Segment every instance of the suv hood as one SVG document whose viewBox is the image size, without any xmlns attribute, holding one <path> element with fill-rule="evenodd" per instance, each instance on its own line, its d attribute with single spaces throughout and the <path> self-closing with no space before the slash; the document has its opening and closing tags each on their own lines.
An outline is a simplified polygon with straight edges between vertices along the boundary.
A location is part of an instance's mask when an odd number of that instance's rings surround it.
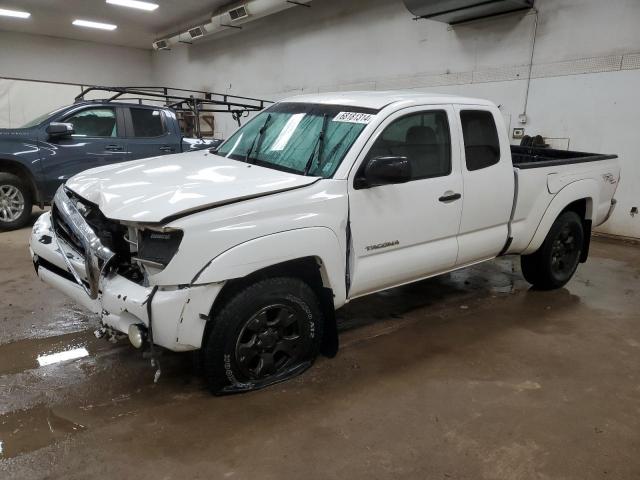
<svg viewBox="0 0 640 480">
<path fill-rule="evenodd" d="M 30 138 L 34 136 L 35 129 L 31 128 L 0 128 L 0 138 L 6 138 L 23 137 Z"/>
<path fill-rule="evenodd" d="M 197 152 L 156 157 L 91 169 L 76 175 L 67 181 L 66 186 L 83 198 L 97 205 L 105 216 L 112 219 L 145 223 L 165 223 L 174 218 L 217 206 L 306 186 L 316 182 L 320 178 L 303 176 L 248 164 L 201 151 Z"/>
</svg>

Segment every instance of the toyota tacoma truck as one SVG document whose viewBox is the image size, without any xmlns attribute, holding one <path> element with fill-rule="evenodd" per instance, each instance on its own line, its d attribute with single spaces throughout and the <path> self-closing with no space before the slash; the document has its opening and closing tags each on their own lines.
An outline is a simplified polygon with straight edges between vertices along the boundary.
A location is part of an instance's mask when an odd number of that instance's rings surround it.
<svg viewBox="0 0 640 480">
<path fill-rule="evenodd" d="M 38 276 L 99 316 L 103 334 L 128 336 L 133 346 L 149 348 L 153 359 L 159 346 L 174 351 L 197 350 L 209 388 L 215 393 L 247 391 L 285 380 L 309 368 L 318 354 L 335 355 L 338 346 L 334 311 L 358 297 L 476 264 L 503 255 L 520 255 L 523 275 L 537 289 L 558 289 L 567 283 L 588 254 L 591 228 L 608 220 L 621 173 L 616 156 L 509 145 L 501 111 L 489 101 L 436 94 L 385 92 L 359 92 L 299 96 L 275 104 L 254 117 L 217 148 L 94 168 L 73 177 L 57 190 L 51 212 L 39 216 L 29 243 Z"/>
</svg>

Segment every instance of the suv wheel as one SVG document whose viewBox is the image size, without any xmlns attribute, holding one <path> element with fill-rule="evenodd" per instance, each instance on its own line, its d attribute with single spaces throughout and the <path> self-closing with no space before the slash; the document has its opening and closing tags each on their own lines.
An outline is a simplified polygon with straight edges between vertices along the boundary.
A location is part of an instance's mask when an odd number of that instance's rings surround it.
<svg viewBox="0 0 640 480">
<path fill-rule="evenodd" d="M 258 282 L 237 293 L 221 310 L 212 321 L 214 322 L 203 342 L 204 373 L 209 389 L 216 394 L 232 393 L 257 389 L 286 380 L 301 373 L 311 366 L 317 355 L 321 344 L 323 321 L 319 302 L 313 290 L 303 281 L 293 278 L 270 278 Z"/>
<path fill-rule="evenodd" d="M 30 192 L 20 178 L 12 174 L 4 173 L 0 173 L 0 229 L 5 230 L 11 230 L 23 227 L 28 223 L 31 215 L 32 205 L 32 200 Z"/>
</svg>

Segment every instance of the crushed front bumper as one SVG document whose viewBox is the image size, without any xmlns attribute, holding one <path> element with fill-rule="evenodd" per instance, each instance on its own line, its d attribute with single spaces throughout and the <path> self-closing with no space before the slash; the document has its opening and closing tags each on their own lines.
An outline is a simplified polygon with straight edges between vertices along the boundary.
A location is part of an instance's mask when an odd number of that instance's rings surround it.
<svg viewBox="0 0 640 480">
<path fill-rule="evenodd" d="M 149 321 L 146 304 L 154 287 L 140 285 L 110 271 L 108 263 L 112 256 L 105 253 L 95 254 L 103 245 L 90 244 L 88 254 L 81 252 L 55 233 L 50 212 L 41 215 L 34 226 L 30 241 L 30 250 L 38 276 L 46 283 L 61 291 L 92 312 L 98 315 L 105 326 L 126 334 L 131 324 L 142 324 L 148 329 Z M 152 298 L 153 344 L 175 351 L 186 351 L 200 348 L 206 322 L 213 303 L 222 286 L 220 283 L 194 286 L 159 286 Z M 90 238 L 91 228 L 85 224 Z"/>
</svg>

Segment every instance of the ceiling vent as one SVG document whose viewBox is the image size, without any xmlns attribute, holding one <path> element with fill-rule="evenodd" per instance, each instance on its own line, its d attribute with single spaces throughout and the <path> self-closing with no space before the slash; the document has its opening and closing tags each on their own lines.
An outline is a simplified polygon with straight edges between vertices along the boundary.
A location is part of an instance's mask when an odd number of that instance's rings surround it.
<svg viewBox="0 0 640 480">
<path fill-rule="evenodd" d="M 202 26 L 198 26 L 190 29 L 187 32 L 191 39 L 194 40 L 205 36 L 206 32 L 205 28 Z"/>
<path fill-rule="evenodd" d="M 460 23 L 494 16 L 511 12 L 527 10 L 533 7 L 534 0 L 404 0 L 405 5 L 408 10 L 418 18 L 430 19 L 447 23 L 453 25 Z"/>
<path fill-rule="evenodd" d="M 153 48 L 156 50 L 169 50 L 170 48 L 169 41 L 167 40 L 160 40 L 153 42 Z"/>
<path fill-rule="evenodd" d="M 249 15 L 246 5 L 243 5 L 228 11 L 228 13 L 229 17 L 232 22 L 247 18 Z"/>
</svg>

